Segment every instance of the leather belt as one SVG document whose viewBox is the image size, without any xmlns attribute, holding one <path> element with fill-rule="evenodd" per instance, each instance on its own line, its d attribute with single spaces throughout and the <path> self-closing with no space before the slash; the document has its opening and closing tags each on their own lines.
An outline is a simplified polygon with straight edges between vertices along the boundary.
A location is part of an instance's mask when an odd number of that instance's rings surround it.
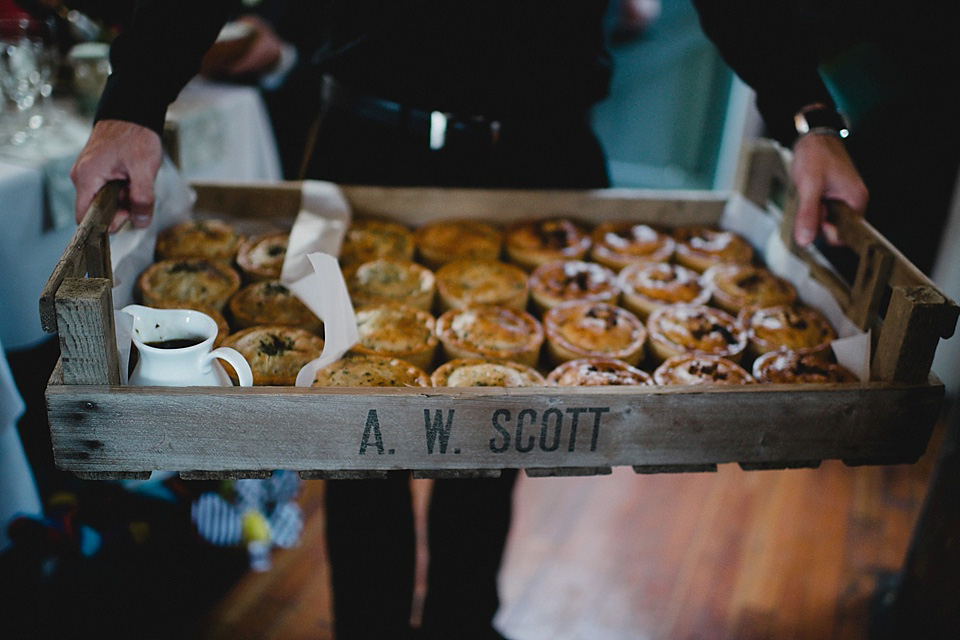
<svg viewBox="0 0 960 640">
<path fill-rule="evenodd" d="M 493 148 L 499 140 L 502 122 L 481 116 L 467 116 L 434 110 L 419 109 L 388 100 L 355 92 L 337 82 L 332 76 L 324 75 L 322 86 L 322 95 L 324 104 L 382 124 L 389 127 L 405 129 L 413 136 L 424 139 L 426 145 L 432 150 L 463 148 Z"/>
</svg>

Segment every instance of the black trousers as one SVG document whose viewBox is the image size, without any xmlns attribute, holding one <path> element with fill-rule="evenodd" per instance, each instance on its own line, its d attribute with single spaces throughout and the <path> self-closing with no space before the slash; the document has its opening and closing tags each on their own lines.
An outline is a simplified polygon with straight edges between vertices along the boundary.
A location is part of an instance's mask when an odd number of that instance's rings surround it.
<svg viewBox="0 0 960 640">
<path fill-rule="evenodd" d="M 449 148 L 430 150 L 427 137 L 415 135 L 408 126 L 391 126 L 330 106 L 321 117 L 313 151 L 306 165 L 305 177 L 347 184 L 505 188 L 602 188 L 610 185 L 604 153 L 589 124 L 588 114 L 553 115 L 520 124 L 504 122 L 497 144 L 487 144 L 483 138 L 452 139 Z M 391 472 L 386 480 L 330 480 L 326 490 L 327 534 L 333 582 L 335 626 L 338 640 L 405 638 L 409 633 L 415 565 L 414 528 L 408 472 Z M 452 639 L 497 638 L 491 622 L 498 607 L 497 576 L 509 528 L 516 470 L 504 470 L 500 478 L 476 479 L 442 479 L 435 482 L 430 508 L 428 537 L 430 558 L 428 585 L 420 637 Z"/>
</svg>

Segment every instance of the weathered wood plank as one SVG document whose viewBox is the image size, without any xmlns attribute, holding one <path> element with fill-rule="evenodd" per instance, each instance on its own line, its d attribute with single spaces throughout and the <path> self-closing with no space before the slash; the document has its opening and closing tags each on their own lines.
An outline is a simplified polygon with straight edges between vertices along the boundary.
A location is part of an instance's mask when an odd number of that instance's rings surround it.
<svg viewBox="0 0 960 640">
<path fill-rule="evenodd" d="M 847 315 L 860 329 L 865 330 L 873 326 L 877 320 L 880 303 L 887 289 L 890 276 L 894 262 L 894 257 L 880 244 L 873 241 L 864 245 L 861 250 L 857 273 L 851 292 L 851 301 L 849 307 L 845 310 Z"/>
<path fill-rule="evenodd" d="M 634 465 L 633 469 L 635 473 L 643 475 L 649 474 L 672 473 L 687 473 L 710 472 L 717 472 L 717 464 L 697 464 L 695 465 Z"/>
<path fill-rule="evenodd" d="M 80 279 L 70 278 L 62 281 L 55 297 L 64 383 L 69 384 L 119 384 L 120 380 L 112 299 L 112 283 L 109 279 L 94 278 Z"/>
<path fill-rule="evenodd" d="M 610 475 L 613 470 L 609 467 L 604 467 L 529 467 L 524 469 L 527 476 L 532 478 L 551 477 L 574 477 L 604 475 Z"/>
<path fill-rule="evenodd" d="M 56 292 L 65 278 L 80 278 L 89 270 L 86 262 L 88 241 L 98 236 L 104 237 L 116 210 L 122 185 L 119 181 L 113 181 L 106 184 L 97 195 L 67 246 L 61 258 L 48 279 L 39 301 L 41 321 L 44 332 L 53 333 L 57 331 L 57 315 L 55 307 Z M 105 257 L 109 262 L 109 253 Z"/>
<path fill-rule="evenodd" d="M 251 478 L 256 479 L 266 479 L 272 476 L 273 470 L 267 470 L 258 469 L 254 470 L 213 471 L 198 470 L 179 471 L 179 477 L 184 480 L 225 480 Z"/>
<path fill-rule="evenodd" d="M 916 385 L 893 384 L 776 386 L 721 390 L 670 386 L 625 392 L 619 389 L 501 389 L 363 390 L 248 388 L 50 386 L 47 393 L 54 455 L 62 469 L 85 471 L 156 469 L 222 471 L 281 468 L 322 472 L 385 471 L 397 469 L 437 470 L 685 465 L 709 465 L 728 462 L 752 463 L 888 456 L 912 462 L 924 451 L 943 397 L 943 386 L 933 381 Z M 436 424 L 451 424 L 445 439 L 435 428 Z M 451 420 L 433 420 L 439 414 Z"/>
<path fill-rule="evenodd" d="M 928 377 L 940 336 L 947 328 L 955 326 L 960 309 L 934 288 L 925 286 L 913 287 L 895 287 L 881 328 L 871 366 L 871 378 L 879 380 L 918 381 Z"/>
</svg>

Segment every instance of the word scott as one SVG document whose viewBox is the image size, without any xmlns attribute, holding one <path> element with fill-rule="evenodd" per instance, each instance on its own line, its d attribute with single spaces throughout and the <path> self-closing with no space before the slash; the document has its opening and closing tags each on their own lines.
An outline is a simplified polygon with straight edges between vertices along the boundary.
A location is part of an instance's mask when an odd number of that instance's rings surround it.
<svg viewBox="0 0 960 640">
<path fill-rule="evenodd" d="M 603 416 L 610 411 L 610 407 L 561 408 L 551 408 L 541 411 L 529 408 L 520 410 L 515 413 L 507 409 L 497 409 L 492 414 L 489 423 L 495 434 L 488 441 L 489 450 L 494 453 L 505 453 L 512 449 L 522 454 L 537 450 L 545 452 L 563 451 L 572 452 L 587 448 L 596 452 Z M 423 409 L 426 453 L 431 455 L 452 453 L 461 454 L 461 448 L 449 448 L 451 437 L 455 442 L 455 410 Z M 366 455 L 370 449 L 380 455 L 386 454 L 393 455 L 397 450 L 386 448 L 377 409 L 369 409 L 360 442 L 359 455 Z"/>
</svg>

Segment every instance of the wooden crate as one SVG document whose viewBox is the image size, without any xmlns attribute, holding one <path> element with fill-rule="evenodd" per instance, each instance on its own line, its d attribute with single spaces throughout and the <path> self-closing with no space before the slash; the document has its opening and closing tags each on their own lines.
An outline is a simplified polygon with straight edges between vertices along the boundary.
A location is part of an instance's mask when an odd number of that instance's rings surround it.
<svg viewBox="0 0 960 640">
<path fill-rule="evenodd" d="M 790 237 L 795 197 L 788 185 L 787 152 L 764 141 L 745 151 L 737 188 L 755 203 L 766 203 L 778 190 L 785 200 L 781 234 L 859 327 L 872 329 L 875 340 L 871 381 L 856 384 L 762 385 L 739 387 L 370 389 L 136 387 L 120 386 L 112 312 L 109 238 L 105 229 L 115 207 L 117 185 L 105 187 L 72 240 L 41 298 L 41 316 L 46 330 L 59 332 L 62 355 L 46 392 L 55 463 L 83 478 L 145 477 L 153 470 L 173 470 L 188 478 L 263 476 L 275 469 L 298 470 L 303 477 L 369 477 L 404 468 L 424 477 L 497 475 L 504 468 L 522 468 L 529 475 L 607 474 L 612 466 L 631 466 L 639 473 L 715 470 L 717 464 L 735 462 L 747 469 L 817 466 L 822 459 L 841 459 L 850 464 L 911 463 L 923 455 L 941 407 L 944 387 L 929 371 L 939 338 L 952 336 L 960 310 L 864 220 L 837 210 L 840 237 L 861 257 L 855 282 L 849 287 L 812 251 L 795 248 Z M 670 225 L 717 222 L 728 195 L 714 192 L 576 191 L 505 191 L 344 186 L 343 190 L 356 213 L 385 215 L 411 224 L 454 215 L 504 221 L 562 211 L 592 221 L 620 218 Z M 197 209 L 236 219 L 269 216 L 288 222 L 299 208 L 300 186 L 295 182 L 270 186 L 196 184 Z"/>
</svg>

